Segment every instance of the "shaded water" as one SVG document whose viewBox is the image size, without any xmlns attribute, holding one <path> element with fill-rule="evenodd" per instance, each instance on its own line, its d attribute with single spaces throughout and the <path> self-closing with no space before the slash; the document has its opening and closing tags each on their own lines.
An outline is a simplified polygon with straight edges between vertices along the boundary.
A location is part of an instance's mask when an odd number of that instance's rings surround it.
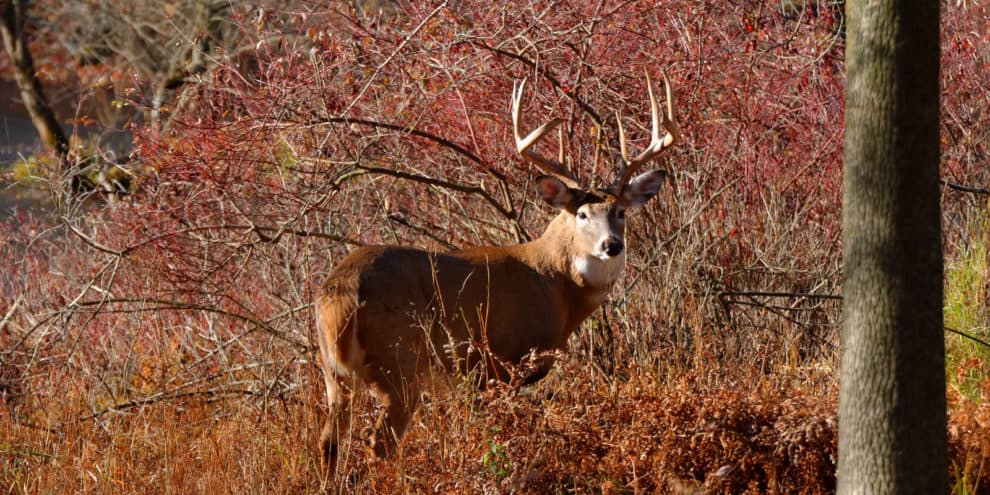
<svg viewBox="0 0 990 495">
<path fill-rule="evenodd" d="M 38 188 L 23 187 L 12 184 L 9 172 L 12 166 L 36 153 L 45 149 L 39 138 L 28 113 L 21 103 L 19 92 L 14 81 L 0 80 L 0 215 L 8 215 L 14 211 L 34 210 L 43 209 L 48 203 L 47 192 Z M 132 143 L 131 134 L 112 123 L 108 129 L 103 121 L 97 126 L 72 125 L 73 116 L 105 113 L 113 96 L 112 90 L 87 90 L 87 97 L 80 96 L 78 88 L 70 84 L 61 84 L 57 87 L 49 86 L 44 89 L 66 134 L 77 133 L 84 141 L 99 135 L 101 151 L 124 156 Z M 94 98 L 94 91 L 101 92 L 101 96 L 110 98 Z"/>
<path fill-rule="evenodd" d="M 17 159 L 19 154 L 27 155 L 41 148 L 38 137 L 27 112 L 19 101 L 19 94 L 13 81 L 0 80 L 0 163 L 7 164 Z"/>
<path fill-rule="evenodd" d="M 47 201 L 46 195 L 41 191 L 21 187 L 11 184 L 7 172 L 12 164 L 43 148 L 36 131 L 27 112 L 19 100 L 19 95 L 15 84 L 11 81 L 0 81 L 0 166 L 3 172 L 0 176 L 0 215 L 7 217 L 15 213 L 43 208 Z"/>
</svg>

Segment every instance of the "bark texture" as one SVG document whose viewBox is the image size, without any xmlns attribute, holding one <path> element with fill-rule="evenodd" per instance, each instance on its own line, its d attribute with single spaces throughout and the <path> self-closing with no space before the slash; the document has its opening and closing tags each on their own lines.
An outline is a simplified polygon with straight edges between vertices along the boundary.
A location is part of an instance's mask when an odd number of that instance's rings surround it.
<svg viewBox="0 0 990 495">
<path fill-rule="evenodd" d="M 22 101 L 31 118 L 32 122 L 44 144 L 62 159 L 66 157 L 69 148 L 68 140 L 42 91 L 41 84 L 38 80 L 24 31 L 25 2 L 20 0 L 0 0 L 0 38 L 6 51 L 12 62 L 15 79 Z"/>
<path fill-rule="evenodd" d="M 844 293 L 839 421 L 838 493 L 914 493 L 932 494 L 947 493 L 946 428 L 941 231 L 939 192 L 939 5 L 937 1 L 879 0 L 847 0 L 847 78 L 843 212 L 844 254 Z"/>
</svg>

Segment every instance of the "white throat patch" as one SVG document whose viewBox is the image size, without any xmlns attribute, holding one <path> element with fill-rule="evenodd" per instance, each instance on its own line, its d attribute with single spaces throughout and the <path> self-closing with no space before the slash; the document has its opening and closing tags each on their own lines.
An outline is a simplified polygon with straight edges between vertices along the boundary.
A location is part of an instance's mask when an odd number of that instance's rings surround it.
<svg viewBox="0 0 990 495">
<path fill-rule="evenodd" d="M 574 258 L 573 263 L 573 269 L 581 278 L 583 286 L 608 291 L 622 273 L 625 262 L 625 254 L 624 252 L 618 256 L 610 258 L 604 260 L 592 255 L 587 255 Z"/>
</svg>

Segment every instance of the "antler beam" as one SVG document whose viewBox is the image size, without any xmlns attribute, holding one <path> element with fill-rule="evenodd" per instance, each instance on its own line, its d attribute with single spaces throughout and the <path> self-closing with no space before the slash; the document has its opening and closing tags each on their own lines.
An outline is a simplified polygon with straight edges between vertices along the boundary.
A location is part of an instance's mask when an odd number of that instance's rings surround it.
<svg viewBox="0 0 990 495">
<path fill-rule="evenodd" d="M 620 113 L 616 113 L 619 134 L 621 155 L 623 160 L 623 165 L 613 186 L 613 190 L 616 195 L 620 195 L 630 179 L 643 164 L 652 160 L 679 139 L 679 130 L 674 117 L 674 108 L 671 85 L 664 70 L 662 74 L 664 82 L 667 107 L 665 113 L 661 115 L 650 77 L 646 74 L 647 82 L 647 87 L 651 105 L 652 128 L 650 145 L 634 158 L 629 158 L 625 135 Z M 666 132 L 662 139 L 659 133 L 661 126 Z"/>
<path fill-rule="evenodd" d="M 519 118 L 523 89 L 526 81 L 524 78 L 519 84 L 514 83 L 512 99 L 512 116 L 513 128 L 517 152 L 524 158 L 534 164 L 545 173 L 558 178 L 570 188 L 579 188 L 576 178 L 563 164 L 563 157 L 560 161 L 548 158 L 536 152 L 531 147 L 562 121 L 561 119 L 553 119 L 545 123 L 530 133 L 525 138 L 521 137 Z M 562 158 L 563 156 L 563 148 L 560 152 Z"/>
</svg>

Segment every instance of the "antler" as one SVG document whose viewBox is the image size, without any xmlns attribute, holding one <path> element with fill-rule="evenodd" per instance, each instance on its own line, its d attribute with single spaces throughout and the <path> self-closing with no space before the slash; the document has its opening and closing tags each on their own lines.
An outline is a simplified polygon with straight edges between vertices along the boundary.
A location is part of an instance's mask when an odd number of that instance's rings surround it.
<svg viewBox="0 0 990 495">
<path fill-rule="evenodd" d="M 651 141 L 647 148 L 634 158 L 630 159 L 627 153 L 627 146 L 621 117 L 617 111 L 616 115 L 619 134 L 621 155 L 623 163 L 612 189 L 617 196 L 622 195 L 622 190 L 636 171 L 644 164 L 653 159 L 664 150 L 676 142 L 679 137 L 679 130 L 674 118 L 674 110 L 671 85 L 664 70 L 662 76 L 664 81 L 667 106 L 666 113 L 661 117 L 649 74 L 646 74 L 648 92 L 651 104 L 652 128 Z M 661 140 L 659 133 L 661 125 L 667 133 Z"/>
<path fill-rule="evenodd" d="M 519 115 L 523 90 L 525 83 L 525 78 L 517 84 L 514 82 L 512 101 L 512 117 L 514 134 L 517 151 L 522 157 L 534 164 L 545 173 L 561 180 L 567 186 L 573 188 L 579 188 L 576 178 L 563 164 L 563 142 L 561 142 L 561 161 L 556 161 L 543 156 L 530 148 L 554 127 L 560 123 L 561 119 L 553 119 L 537 128 L 523 139 L 520 132 Z"/>
</svg>

